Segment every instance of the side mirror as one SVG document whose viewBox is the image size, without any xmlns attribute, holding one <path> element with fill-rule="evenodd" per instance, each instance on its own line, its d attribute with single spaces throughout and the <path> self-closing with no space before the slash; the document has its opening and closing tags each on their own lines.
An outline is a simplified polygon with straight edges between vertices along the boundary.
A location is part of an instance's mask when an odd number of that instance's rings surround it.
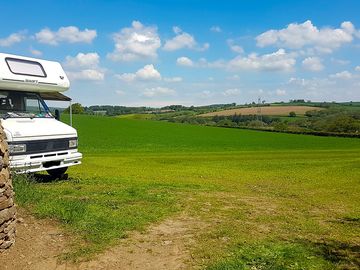
<svg viewBox="0 0 360 270">
<path fill-rule="evenodd" d="M 55 109 L 55 119 L 59 121 L 60 121 L 60 111 L 57 109 Z"/>
</svg>

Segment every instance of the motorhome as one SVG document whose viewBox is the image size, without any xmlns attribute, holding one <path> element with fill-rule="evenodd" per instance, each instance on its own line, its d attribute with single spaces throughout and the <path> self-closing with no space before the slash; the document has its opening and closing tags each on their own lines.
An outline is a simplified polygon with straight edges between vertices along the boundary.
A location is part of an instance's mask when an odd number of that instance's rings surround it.
<svg viewBox="0 0 360 270">
<path fill-rule="evenodd" d="M 61 101 L 67 101 L 71 103 L 71 99 L 61 93 L 69 89 L 70 83 L 60 63 L 56 62 L 8 54 L 0 53 L 0 118 L 8 142 L 10 155 L 10 169 L 16 173 L 31 173 L 45 171 L 55 177 L 61 176 L 66 172 L 67 168 L 81 163 L 82 154 L 78 152 L 78 138 L 77 131 L 72 127 L 60 121 L 59 111 L 52 113 L 44 100 Z"/>
</svg>

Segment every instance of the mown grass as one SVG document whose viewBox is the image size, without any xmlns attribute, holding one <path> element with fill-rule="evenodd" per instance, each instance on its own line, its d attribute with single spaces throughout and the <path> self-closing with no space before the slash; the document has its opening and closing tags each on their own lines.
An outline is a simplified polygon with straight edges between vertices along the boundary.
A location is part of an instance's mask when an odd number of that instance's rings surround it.
<svg viewBox="0 0 360 270">
<path fill-rule="evenodd" d="M 195 126 L 150 121 L 101 117 L 78 116 L 74 120 L 80 139 L 80 149 L 84 154 L 83 164 L 69 169 L 70 181 L 36 182 L 18 179 L 15 183 L 18 204 L 28 208 L 39 217 L 49 217 L 59 220 L 76 239 L 68 257 L 77 259 L 86 257 L 113 244 L 132 230 L 142 230 L 150 224 L 181 213 L 194 217 L 208 224 L 195 237 L 196 243 L 191 249 L 193 260 L 191 266 L 201 266 L 213 269 L 309 269 L 356 268 L 359 263 L 360 229 L 360 182 L 360 139 L 321 137 Z"/>
</svg>

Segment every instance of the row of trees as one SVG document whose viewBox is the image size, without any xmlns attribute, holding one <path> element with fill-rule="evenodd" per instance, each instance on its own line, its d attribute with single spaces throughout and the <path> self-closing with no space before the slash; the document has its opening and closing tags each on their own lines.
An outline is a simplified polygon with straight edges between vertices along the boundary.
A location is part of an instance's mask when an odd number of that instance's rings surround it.
<svg viewBox="0 0 360 270">
<path fill-rule="evenodd" d="M 84 114 L 82 113 L 91 114 L 96 114 L 99 112 L 104 112 L 105 115 L 111 116 L 127 114 L 155 113 L 154 114 L 165 112 L 189 112 L 202 113 L 219 110 L 228 109 L 236 107 L 236 103 L 224 104 L 216 104 L 204 106 L 190 106 L 188 107 L 180 105 L 174 105 L 166 106 L 161 108 L 141 107 L 111 106 L 113 105 L 99 105 L 84 107 L 79 103 L 73 103 L 72 106 L 72 113 L 77 114 Z M 64 110 L 65 113 L 69 113 L 70 107 Z"/>
<path fill-rule="evenodd" d="M 298 132 L 303 133 L 312 132 L 360 134 L 360 111 L 334 110 L 328 109 L 330 110 L 314 111 L 310 111 L 305 114 L 305 117 L 299 117 L 297 118 L 295 113 L 290 113 L 289 118 L 268 116 L 248 115 L 217 116 L 209 117 L 201 117 L 194 114 L 160 115 L 156 119 L 174 122 L 205 125 L 225 127 L 244 128 L 253 128 L 287 132 Z"/>
</svg>

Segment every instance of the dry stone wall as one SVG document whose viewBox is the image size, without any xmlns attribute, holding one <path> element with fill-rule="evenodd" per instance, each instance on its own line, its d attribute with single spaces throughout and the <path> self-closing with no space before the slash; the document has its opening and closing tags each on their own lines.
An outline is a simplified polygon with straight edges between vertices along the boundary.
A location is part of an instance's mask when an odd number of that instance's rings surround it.
<svg viewBox="0 0 360 270">
<path fill-rule="evenodd" d="M 9 156 L 8 145 L 6 141 L 6 136 L 0 124 L 0 252 L 5 249 L 10 247 L 15 242 L 16 224 L 16 210 L 14 202 L 14 195 L 9 165 Z"/>
</svg>

